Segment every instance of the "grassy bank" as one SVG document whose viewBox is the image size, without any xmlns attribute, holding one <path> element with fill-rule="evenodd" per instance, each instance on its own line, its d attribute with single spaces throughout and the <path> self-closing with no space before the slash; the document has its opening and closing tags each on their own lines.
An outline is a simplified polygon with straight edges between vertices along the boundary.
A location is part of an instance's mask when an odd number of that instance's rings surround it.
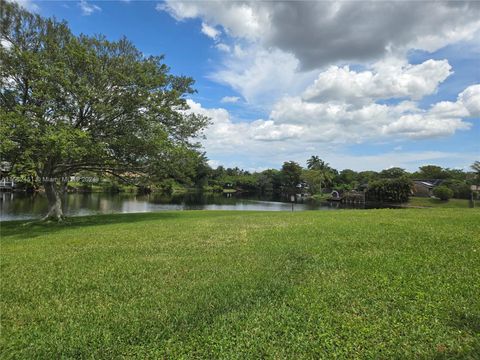
<svg viewBox="0 0 480 360">
<path fill-rule="evenodd" d="M 445 209 L 400 209 L 396 210 L 364 210 L 290 213 L 232 212 L 171 212 L 74 218 L 61 225 L 50 224 L 22 226 L 18 223 L 2 223 L 1 250 L 1 358 L 188 358 L 425 358 L 476 358 L 480 352 L 480 212 L 473 210 Z"/>
<path fill-rule="evenodd" d="M 470 204 L 469 200 L 463 199 L 450 199 L 447 201 L 443 201 L 438 199 L 422 197 L 410 197 L 409 201 L 406 205 L 414 206 L 429 207 L 452 208 L 469 208 Z M 476 208 L 480 209 L 480 201 L 476 200 L 475 203 Z"/>
</svg>

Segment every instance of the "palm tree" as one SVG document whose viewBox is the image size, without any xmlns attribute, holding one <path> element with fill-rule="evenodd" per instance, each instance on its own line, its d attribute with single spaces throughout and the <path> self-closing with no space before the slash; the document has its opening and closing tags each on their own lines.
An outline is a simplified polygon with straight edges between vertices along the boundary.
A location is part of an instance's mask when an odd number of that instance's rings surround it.
<svg viewBox="0 0 480 360">
<path fill-rule="evenodd" d="M 331 185 L 334 179 L 334 174 L 331 172 L 329 167 L 326 169 L 321 170 L 324 184 L 325 186 L 330 185 Z"/>
<path fill-rule="evenodd" d="M 324 161 L 317 156 L 311 156 L 311 158 L 307 160 L 307 168 L 310 170 L 318 171 L 320 180 L 319 184 L 320 192 L 321 192 L 322 187 L 331 184 L 334 178 L 334 175 L 331 168 L 330 168 L 329 164 Z"/>
<path fill-rule="evenodd" d="M 471 165 L 471 169 L 478 175 L 476 176 L 480 176 L 480 161 L 476 161 Z"/>
<path fill-rule="evenodd" d="M 307 160 L 307 168 L 311 170 L 330 170 L 329 164 L 324 161 L 317 156 L 313 156 L 313 154 L 310 159 Z"/>
</svg>

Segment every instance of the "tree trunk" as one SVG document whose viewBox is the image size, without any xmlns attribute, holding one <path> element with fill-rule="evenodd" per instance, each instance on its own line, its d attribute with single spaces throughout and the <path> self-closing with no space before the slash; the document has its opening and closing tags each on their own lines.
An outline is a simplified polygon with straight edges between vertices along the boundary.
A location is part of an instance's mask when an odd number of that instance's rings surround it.
<svg viewBox="0 0 480 360">
<path fill-rule="evenodd" d="M 64 217 L 62 207 L 62 199 L 61 195 L 62 195 L 61 191 L 58 189 L 57 185 L 54 181 L 44 182 L 44 186 L 48 202 L 49 209 L 47 215 L 42 220 L 52 219 L 57 221 L 61 221 Z"/>
</svg>

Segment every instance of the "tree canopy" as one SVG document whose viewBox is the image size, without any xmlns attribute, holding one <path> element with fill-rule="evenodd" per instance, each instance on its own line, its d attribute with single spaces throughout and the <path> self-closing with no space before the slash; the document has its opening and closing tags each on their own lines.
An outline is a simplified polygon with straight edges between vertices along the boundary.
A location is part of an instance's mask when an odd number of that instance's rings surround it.
<svg viewBox="0 0 480 360">
<path fill-rule="evenodd" d="M 112 174 L 125 179 L 149 176 L 155 178 L 180 177 L 194 167 L 200 156 L 196 139 L 209 120 L 203 116 L 187 113 L 188 107 L 185 96 L 194 92 L 192 78 L 172 75 L 162 56 L 144 56 L 129 40 L 109 41 L 103 36 L 74 35 L 66 23 L 32 14 L 14 4 L 0 0 L 1 9 L 0 82 L 1 150 L 2 160 L 12 163 L 12 172 L 20 174 L 33 173 L 45 188 L 50 206 L 49 216 L 59 218 L 63 217 L 60 197 L 62 180 L 81 170 Z"/>
<path fill-rule="evenodd" d="M 282 166 L 281 172 L 282 180 L 282 184 L 284 188 L 284 192 L 289 195 L 293 195 L 297 193 L 297 186 L 300 184 L 302 175 L 302 167 L 297 163 L 293 161 L 285 162 Z"/>
</svg>

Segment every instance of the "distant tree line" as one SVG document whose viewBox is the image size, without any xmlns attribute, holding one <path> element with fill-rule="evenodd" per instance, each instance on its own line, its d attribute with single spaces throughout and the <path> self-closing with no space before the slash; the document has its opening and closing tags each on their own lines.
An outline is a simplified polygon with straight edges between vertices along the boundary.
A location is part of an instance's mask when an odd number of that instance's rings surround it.
<svg viewBox="0 0 480 360">
<path fill-rule="evenodd" d="M 343 191 L 358 190 L 362 191 L 368 189 L 367 194 L 372 200 L 388 200 L 394 202 L 404 201 L 410 193 L 413 180 L 421 180 L 425 181 L 440 180 L 442 185 L 452 191 L 453 197 L 469 199 L 471 193 L 470 186 L 480 182 L 480 162 L 475 162 L 472 166 L 470 171 L 446 168 L 435 165 L 421 166 L 416 172 L 410 172 L 398 167 L 394 167 L 377 172 L 369 170 L 358 172 L 350 169 L 338 170 L 334 168 L 317 156 L 313 156 L 306 161 L 306 168 L 293 161 L 285 162 L 281 169 L 269 169 L 258 172 L 251 172 L 238 168 L 226 168 L 222 166 L 211 168 L 205 161 L 200 172 L 194 182 L 197 187 L 220 192 L 223 189 L 234 189 L 245 192 L 252 192 L 261 194 L 270 193 L 285 195 L 304 193 L 311 195 L 329 194 L 332 190 Z"/>
</svg>

